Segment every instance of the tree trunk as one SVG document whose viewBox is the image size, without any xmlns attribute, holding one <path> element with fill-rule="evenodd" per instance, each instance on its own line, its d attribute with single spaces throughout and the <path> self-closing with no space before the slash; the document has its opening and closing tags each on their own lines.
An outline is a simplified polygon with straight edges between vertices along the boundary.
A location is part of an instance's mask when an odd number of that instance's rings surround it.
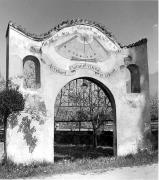
<svg viewBox="0 0 159 180">
<path fill-rule="evenodd" d="M 96 131 L 97 130 L 93 129 L 93 147 L 96 148 L 97 146 L 97 138 Z"/>
</svg>

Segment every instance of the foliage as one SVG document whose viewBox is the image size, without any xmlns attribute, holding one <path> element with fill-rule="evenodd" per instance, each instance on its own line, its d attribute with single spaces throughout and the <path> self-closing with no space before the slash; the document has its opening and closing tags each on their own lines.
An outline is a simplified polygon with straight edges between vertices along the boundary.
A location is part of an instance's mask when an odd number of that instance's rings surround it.
<svg viewBox="0 0 159 180">
<path fill-rule="evenodd" d="M 151 119 L 154 120 L 158 119 L 158 99 L 157 95 L 155 96 L 151 96 L 150 99 L 150 107 L 151 109 L 150 108 Z"/>
<path fill-rule="evenodd" d="M 22 94 L 17 90 L 19 89 L 5 89 L 0 92 L 0 113 L 2 117 L 0 120 L 4 125 L 4 136 L 5 134 L 4 141 L 4 155 L 5 159 L 7 157 L 6 144 L 6 135 L 7 123 L 9 115 L 13 113 L 16 113 L 23 110 L 24 109 L 25 101 Z M 12 128 L 16 123 L 17 125 L 17 119 L 15 118 L 11 119 L 10 120 L 11 125 L 12 123 Z M 15 119 L 15 123 L 14 121 Z"/>
<path fill-rule="evenodd" d="M 39 122 L 39 126 L 41 124 L 44 124 L 45 119 L 46 115 L 46 107 L 44 101 L 41 101 L 41 98 L 37 95 L 25 95 L 26 100 L 25 107 L 25 111 L 29 114 L 31 115 L 31 119 Z"/>
<path fill-rule="evenodd" d="M 36 122 L 40 125 L 44 124 L 46 115 L 46 109 L 45 104 L 38 95 L 34 95 L 26 94 L 25 96 L 26 102 L 25 100 L 25 105 L 24 114 L 21 113 L 21 117 L 22 119 L 19 125 L 19 127 L 18 132 L 22 132 L 23 136 L 24 139 L 26 143 L 29 148 L 29 152 L 32 153 L 34 150 L 36 146 L 38 140 L 36 136 L 34 136 L 34 134 L 36 131 L 35 125 L 31 124 L 32 123 Z"/>
<path fill-rule="evenodd" d="M 20 112 L 15 112 L 17 113 L 13 112 L 15 113 L 10 114 L 8 118 L 9 125 L 12 129 L 18 125 L 18 114 L 19 116 Z"/>
<path fill-rule="evenodd" d="M 0 112 L 2 116 L 5 116 L 7 113 L 7 116 L 13 112 L 18 112 L 23 110 L 24 109 L 25 101 L 22 94 L 17 90 L 15 89 L 4 89 L 4 90 L 0 92 Z"/>
<path fill-rule="evenodd" d="M 3 78 L 2 80 L 1 78 L 0 83 L 0 92 L 5 89 L 6 83 Z"/>
<path fill-rule="evenodd" d="M 88 117 L 88 116 L 84 111 L 80 110 L 76 112 L 76 117 L 77 121 L 87 121 Z"/>
<path fill-rule="evenodd" d="M 0 81 L 0 93 L 4 88 L 5 90 L 5 82 L 2 78 Z M 3 118 L 0 112 L 0 126 L 3 124 L 2 121 Z"/>
<path fill-rule="evenodd" d="M 24 136 L 24 140 L 25 139 L 27 144 L 29 147 L 29 152 L 32 153 L 36 145 L 37 139 L 34 135 L 33 137 L 33 133 L 37 130 L 35 130 L 35 127 L 31 127 L 31 121 L 28 116 L 24 117 L 23 116 L 22 120 L 21 124 L 20 124 L 18 132 L 23 132 Z"/>
</svg>

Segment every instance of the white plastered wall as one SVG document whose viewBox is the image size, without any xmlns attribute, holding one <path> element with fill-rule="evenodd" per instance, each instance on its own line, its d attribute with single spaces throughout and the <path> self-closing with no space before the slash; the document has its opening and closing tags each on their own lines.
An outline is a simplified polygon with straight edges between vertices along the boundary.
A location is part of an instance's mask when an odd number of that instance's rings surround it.
<svg viewBox="0 0 159 180">
<path fill-rule="evenodd" d="M 51 63 L 59 68 L 62 68 L 69 72 L 69 66 L 73 65 L 73 62 L 68 60 L 62 59 L 60 60 L 56 53 L 55 55 L 53 44 L 42 46 L 42 42 L 35 41 L 27 37 L 11 27 L 9 31 L 9 77 L 12 81 L 20 86 L 19 90 L 25 95 L 28 94 L 31 96 L 38 96 L 45 105 L 46 107 L 46 115 L 44 124 L 40 125 L 35 121 L 31 121 L 31 127 L 35 127 L 36 131 L 32 135 L 36 137 L 37 141 L 34 151 L 30 153 L 28 146 L 22 132 L 18 132 L 22 117 L 26 115 L 25 112 L 18 116 L 18 125 L 12 129 L 8 124 L 7 135 L 7 156 L 16 163 L 30 163 L 34 161 L 44 162 L 42 161 L 50 162 L 54 162 L 54 106 L 56 98 L 62 87 L 72 80 L 81 77 L 91 77 L 103 83 L 111 92 L 115 100 L 116 108 L 116 118 L 117 140 L 117 155 L 125 155 L 131 153 L 136 153 L 141 144 L 144 144 L 144 140 L 145 130 L 149 124 L 149 111 L 147 95 L 148 95 L 148 78 L 147 74 L 148 70 L 147 64 L 147 53 L 146 44 L 140 47 L 129 49 L 121 49 L 120 52 L 112 54 L 106 62 L 102 62 L 95 65 L 100 68 L 102 72 L 109 73 L 112 69 L 116 69 L 106 77 L 101 77 L 94 72 L 93 70 L 85 68 L 77 69 L 74 74 L 64 75 L 51 70 L 48 65 Z M 40 89 L 34 91 L 23 88 L 23 58 L 28 55 L 32 55 L 38 58 L 40 62 L 41 85 Z M 132 55 L 134 62 L 138 65 L 141 70 L 141 93 L 127 93 L 126 82 L 131 79 L 126 67 L 120 68 L 124 63 L 124 57 L 129 55 Z M 30 51 L 30 46 L 40 47 L 42 50 L 42 54 L 36 53 Z M 143 62 L 145 62 L 145 66 L 143 66 Z M 86 64 L 92 64 L 91 62 Z"/>
</svg>

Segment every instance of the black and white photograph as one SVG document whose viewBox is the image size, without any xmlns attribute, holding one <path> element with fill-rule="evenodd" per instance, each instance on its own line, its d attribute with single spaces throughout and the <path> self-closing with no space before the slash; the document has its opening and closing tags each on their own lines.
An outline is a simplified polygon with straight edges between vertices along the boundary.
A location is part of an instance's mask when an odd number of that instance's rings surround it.
<svg viewBox="0 0 159 180">
<path fill-rule="evenodd" d="M 158 50 L 158 0 L 152 0 L 0 0 L 0 179 L 9 179 L 80 180 L 158 180 Z"/>
</svg>

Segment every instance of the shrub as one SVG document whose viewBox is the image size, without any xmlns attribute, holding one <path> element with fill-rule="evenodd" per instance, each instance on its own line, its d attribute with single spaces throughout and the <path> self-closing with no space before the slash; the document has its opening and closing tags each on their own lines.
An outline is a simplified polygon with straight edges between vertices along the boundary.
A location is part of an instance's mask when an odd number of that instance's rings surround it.
<svg viewBox="0 0 159 180">
<path fill-rule="evenodd" d="M 24 109 L 25 101 L 22 94 L 17 90 L 19 89 L 5 89 L 0 92 L 0 108 L 1 120 L 0 118 L 1 123 L 0 124 L 3 123 L 4 125 L 4 149 L 5 157 L 7 156 L 6 153 L 6 132 L 7 124 L 7 120 L 10 114 L 18 112 L 23 110 Z M 16 120 L 13 117 L 12 121 Z M 15 123 L 13 122 L 12 122 L 13 124 Z"/>
</svg>

